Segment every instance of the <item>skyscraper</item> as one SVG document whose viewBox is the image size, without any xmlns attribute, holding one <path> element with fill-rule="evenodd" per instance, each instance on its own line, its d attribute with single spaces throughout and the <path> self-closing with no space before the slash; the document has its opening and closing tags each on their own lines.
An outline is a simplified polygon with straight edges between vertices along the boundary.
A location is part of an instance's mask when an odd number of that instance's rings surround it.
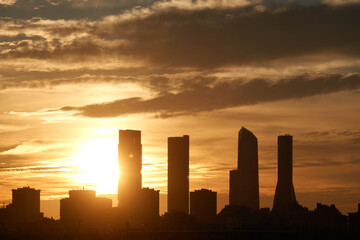
<svg viewBox="0 0 360 240">
<path fill-rule="evenodd" d="M 293 183 L 292 164 L 293 166 L 293 137 L 290 135 L 285 135 L 281 136 L 278 136 L 278 180 L 274 200 L 273 209 L 279 209 L 277 208 L 292 206 L 297 205 Z"/>
<path fill-rule="evenodd" d="M 142 183 L 142 176 L 141 172 L 142 166 L 142 154 L 141 135 L 141 131 L 131 130 L 119 130 L 118 158 L 119 168 L 118 197 L 118 207 L 128 207 L 133 206 L 138 199 L 140 194 Z"/>
<path fill-rule="evenodd" d="M 185 135 L 182 137 L 169 137 L 168 140 L 168 212 L 173 211 L 189 213 L 189 135 Z"/>
<path fill-rule="evenodd" d="M 230 171 L 230 190 L 229 197 L 230 205 L 243 206 L 249 207 L 253 210 L 259 209 L 259 189 L 258 166 L 258 148 L 257 139 L 255 135 L 250 131 L 246 128 L 242 127 L 238 135 L 238 169 Z"/>
</svg>

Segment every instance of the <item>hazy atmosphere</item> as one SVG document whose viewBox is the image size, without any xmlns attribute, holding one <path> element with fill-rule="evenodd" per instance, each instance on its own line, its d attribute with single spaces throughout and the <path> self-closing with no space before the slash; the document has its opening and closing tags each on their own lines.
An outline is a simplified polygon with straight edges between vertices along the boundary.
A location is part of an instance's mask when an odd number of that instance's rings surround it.
<svg viewBox="0 0 360 240">
<path fill-rule="evenodd" d="M 243 125 L 258 137 L 259 159 L 260 207 L 272 207 L 277 178 L 277 135 L 289 133 L 294 136 L 294 185 L 298 203 L 313 209 L 317 203 L 334 204 L 344 214 L 355 211 L 360 198 L 360 0 L 295 0 L 291 1 L 247 0 L 165 0 L 0 0 L 0 202 L 7 204 L 11 202 L 11 189 L 28 186 L 41 190 L 42 210 L 47 217 L 59 218 L 59 199 L 67 196 L 69 190 L 87 188 L 113 197 L 113 206 L 117 204 L 118 159 L 117 151 L 118 129 L 133 129 L 142 131 L 143 159 L 143 186 L 160 190 L 160 213 L 166 212 L 167 174 L 167 137 L 190 135 L 190 191 L 206 187 L 218 192 L 218 210 L 228 203 L 229 171 L 237 166 L 238 132 Z"/>
</svg>

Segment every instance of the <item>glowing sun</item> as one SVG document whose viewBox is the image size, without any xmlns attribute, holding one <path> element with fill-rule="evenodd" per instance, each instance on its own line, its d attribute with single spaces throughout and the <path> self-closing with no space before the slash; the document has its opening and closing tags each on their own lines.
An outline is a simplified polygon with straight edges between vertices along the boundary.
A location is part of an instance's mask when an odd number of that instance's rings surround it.
<svg viewBox="0 0 360 240">
<path fill-rule="evenodd" d="M 81 146 L 79 151 L 74 158 L 74 163 L 79 170 L 75 177 L 75 181 L 82 185 L 82 186 L 91 188 L 96 190 L 97 194 L 112 194 L 117 193 L 118 172 L 117 153 L 117 145 L 116 140 L 112 139 L 104 138 L 100 138 L 96 139 L 92 139 L 91 141 L 86 142 Z"/>
</svg>

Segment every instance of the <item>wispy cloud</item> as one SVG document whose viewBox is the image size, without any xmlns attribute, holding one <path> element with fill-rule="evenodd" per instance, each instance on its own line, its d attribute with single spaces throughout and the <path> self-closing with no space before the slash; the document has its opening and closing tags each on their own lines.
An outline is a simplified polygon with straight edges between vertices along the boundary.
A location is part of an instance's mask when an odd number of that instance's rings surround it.
<svg viewBox="0 0 360 240">
<path fill-rule="evenodd" d="M 12 149 L 14 149 L 20 144 L 14 144 L 16 145 L 1 146 L 0 147 L 0 153 L 8 151 Z"/>
<path fill-rule="evenodd" d="M 15 146 L 15 147 L 1 153 L 1 155 L 13 155 L 20 154 L 18 155 L 37 153 L 45 151 L 50 151 L 50 150 L 62 148 L 65 145 L 60 142 L 53 139 L 32 139 L 32 140 L 24 142 Z"/>
<path fill-rule="evenodd" d="M 39 172 L 45 173 L 43 172 L 73 172 L 77 170 L 73 167 L 66 166 L 62 167 L 42 167 L 38 166 L 32 167 L 26 166 L 28 167 L 0 167 L 0 172 L 30 172 L 34 173 Z"/>
</svg>

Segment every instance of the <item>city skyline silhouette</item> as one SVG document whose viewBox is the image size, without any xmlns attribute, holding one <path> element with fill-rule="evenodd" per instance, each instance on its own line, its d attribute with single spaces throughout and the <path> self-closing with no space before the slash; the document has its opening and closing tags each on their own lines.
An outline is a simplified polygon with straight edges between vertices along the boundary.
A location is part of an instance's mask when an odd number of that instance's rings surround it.
<svg viewBox="0 0 360 240">
<path fill-rule="evenodd" d="M 133 204 L 135 198 L 139 198 L 142 182 L 141 170 L 142 166 L 142 155 L 141 130 L 119 130 L 118 159 L 118 165 L 119 171 L 124 171 L 124 173 L 119 175 L 119 181 L 117 199 L 117 206 L 127 208 Z M 273 208 L 277 208 L 277 205 L 297 205 L 294 188 L 292 180 L 293 164 L 293 137 L 288 134 L 278 136 L 278 174 L 276 191 L 274 195 Z M 189 173 L 186 169 L 184 177 L 172 180 L 172 175 L 178 174 L 177 171 L 184 171 L 178 166 L 184 165 L 185 169 L 189 167 L 189 136 L 185 135 L 182 137 L 168 137 L 168 161 L 181 165 L 168 168 L 169 181 L 179 184 L 184 181 L 186 187 L 184 193 L 188 196 L 184 207 L 172 208 L 168 208 L 168 212 L 175 211 L 189 213 L 189 206 L 186 206 L 190 202 L 189 197 L 189 186 Z M 258 160 L 257 153 L 258 152 L 257 139 L 253 133 L 244 127 L 239 130 L 238 141 L 238 169 L 244 171 L 240 175 L 248 174 L 249 169 L 252 169 L 251 163 L 243 163 L 247 161 L 256 163 L 255 179 L 258 179 L 259 174 L 257 170 L 257 164 Z M 241 198 L 254 191 L 259 191 L 259 184 L 246 184 L 246 190 L 243 185 L 234 183 L 234 192 L 241 191 L 237 195 Z M 255 210 L 259 209 L 258 201 L 259 203 L 258 194 L 255 198 L 255 208 L 253 203 L 248 203 L 247 200 L 236 200 L 236 196 L 231 204 L 231 190 L 229 195 L 229 204 L 249 207 Z M 230 172 L 229 184 L 231 185 L 232 173 L 233 169 Z M 179 191 L 183 187 L 174 187 L 174 191 Z M 243 181 L 250 181 L 245 175 Z M 95 190 L 88 190 L 95 195 Z M 234 176 L 234 182 L 239 181 Z M 174 201 L 169 197 L 167 201 Z M 85 191 L 85 185 L 82 190 Z M 78 190 L 69 190 L 73 192 Z M 184 158 L 187 159 L 182 163 Z M 178 196 L 173 199 L 178 199 Z"/>
<path fill-rule="evenodd" d="M 142 188 L 142 155 L 141 130 L 119 130 L 118 159 L 118 169 L 125 173 L 119 174 L 118 185 L 117 207 L 112 207 L 112 199 L 96 196 L 96 190 L 69 190 L 69 197 L 60 200 L 60 220 L 45 218 L 40 209 L 40 190 L 28 187 L 12 189 L 12 203 L 0 209 L 0 220 L 3 236 L 19 236 L 20 231 L 35 237 L 49 224 L 54 226 L 46 231 L 59 237 L 66 232 L 70 234 L 83 234 L 92 229 L 112 231 L 124 229 L 128 231 L 144 231 L 147 236 L 152 238 L 150 232 L 155 230 L 162 234 L 166 231 L 174 232 L 187 230 L 204 232 L 197 238 L 195 232 L 188 237 L 195 239 L 206 237 L 214 227 L 220 230 L 224 234 L 236 230 L 247 231 L 251 230 L 251 238 L 261 239 L 260 233 L 266 229 L 269 238 L 283 236 L 290 239 L 311 239 L 321 237 L 331 238 L 346 237 L 356 237 L 360 232 L 360 203 L 358 203 L 358 212 L 349 213 L 348 217 L 341 214 L 333 204 L 329 206 L 318 203 L 316 208 L 310 211 L 296 201 L 295 192 L 292 180 L 293 164 L 293 136 L 287 134 L 278 136 L 278 180 L 274 197 L 273 208 L 259 208 L 258 161 L 258 141 L 255 135 L 243 126 L 238 133 L 238 169 L 230 171 L 229 178 L 230 189 L 229 196 L 229 203 L 217 215 L 217 192 L 205 188 L 189 192 L 189 149 L 190 145 L 189 135 L 168 138 L 168 188 L 170 192 L 168 199 L 168 210 L 164 215 L 159 215 L 159 191 L 148 188 Z M 37 230 L 31 230 L 34 224 L 38 224 Z M 46 224 L 45 219 L 50 222 Z M 232 238 L 239 236 L 235 234 Z"/>
<path fill-rule="evenodd" d="M 232 160 L 237 157 L 235 134 L 240 125 L 248 126 L 260 138 L 259 159 L 261 206 L 271 207 L 277 172 L 275 136 L 289 132 L 298 139 L 293 152 L 298 160 L 294 166 L 297 199 L 314 208 L 316 200 L 333 201 L 343 213 L 357 210 L 350 202 L 359 198 L 359 106 L 359 67 L 356 58 L 358 15 L 359 3 L 309 0 L 304 3 L 300 1 L 278 1 L 274 4 L 267 0 L 230 3 L 230 1 L 148 1 L 78 1 L 13 0 L 0 2 L 1 30 L 0 37 L 0 176 L 3 180 L 0 190 L 0 200 L 7 204 L 12 200 L 7 186 L 37 186 L 41 189 L 53 189 L 42 193 L 45 216 L 59 218 L 59 213 L 53 209 L 51 200 L 61 198 L 69 190 L 86 186 L 96 190 L 98 194 L 117 194 L 116 150 L 118 129 L 141 129 L 145 136 L 141 141 L 145 144 L 143 178 L 145 187 L 150 187 L 156 179 L 160 192 L 167 192 L 166 149 L 164 138 L 189 133 L 195 139 L 190 150 L 194 162 L 189 170 L 195 180 L 189 185 L 190 190 L 200 189 L 206 183 L 218 193 L 220 205 L 225 205 L 229 189 L 226 171 L 237 168 Z M 103 159 L 103 164 L 99 167 L 97 159 Z M 210 183 L 209 174 L 217 180 Z"/>
<path fill-rule="evenodd" d="M 124 168 L 125 172 L 131 173 L 129 172 L 134 171 L 130 169 L 139 169 L 136 171 L 138 175 L 139 176 L 129 177 L 124 179 L 134 179 L 129 182 L 125 182 L 120 180 L 120 177 L 119 180 L 119 186 L 118 194 L 116 195 L 103 195 L 110 197 L 114 203 L 111 205 L 116 206 L 118 206 L 123 205 L 128 207 L 129 203 L 133 204 L 133 200 L 131 200 L 131 199 L 135 197 L 129 197 L 129 192 L 133 192 L 135 188 L 139 190 L 136 190 L 133 195 L 136 196 L 141 193 L 140 192 L 142 183 L 141 171 L 142 161 L 142 154 L 141 135 L 141 131 L 137 130 L 119 130 L 119 134 L 118 155 L 118 160 L 119 158 L 118 166 L 122 165 L 121 161 L 124 161 L 124 159 L 128 159 L 122 163 L 126 164 L 122 167 L 124 167 L 128 164 L 136 164 L 134 168 L 132 167 L 128 168 L 128 167 Z M 279 166 L 280 162 L 286 160 L 280 160 L 286 157 L 290 158 L 292 159 L 292 140 L 290 144 L 286 143 L 288 147 L 286 147 L 291 149 L 289 153 L 286 153 L 282 154 L 280 150 L 280 139 L 283 139 L 284 142 L 285 138 L 290 138 L 293 139 L 291 135 L 286 134 L 284 135 L 278 136 L 278 148 L 277 146 L 278 161 L 277 159 L 278 169 L 280 168 L 281 169 L 288 168 L 290 179 L 292 179 L 292 160 L 290 162 L 291 164 L 284 167 Z M 251 206 L 244 203 L 235 203 L 235 200 L 233 204 L 232 204 L 230 198 L 231 200 L 231 195 L 230 191 L 229 192 L 224 194 L 223 198 L 229 198 L 224 201 L 224 200 L 221 202 L 217 202 L 218 207 L 217 208 L 217 213 L 218 211 L 219 213 L 223 206 L 227 205 L 228 204 L 232 205 L 247 206 Z M 247 135 L 245 134 L 256 137 L 250 131 L 243 127 L 242 127 L 239 132 L 238 141 L 238 150 L 239 152 L 241 147 L 240 148 L 241 138 L 245 139 L 242 144 L 248 144 L 247 141 L 250 143 L 252 141 L 241 135 Z M 162 214 L 169 211 L 168 206 L 168 194 L 163 192 L 159 192 L 162 196 L 162 201 L 160 201 L 160 209 L 162 209 L 159 214 Z M 292 193 L 290 192 L 294 192 L 294 186 L 290 187 L 290 191 L 289 194 L 285 186 L 285 190 L 281 190 L 286 192 L 284 193 L 288 195 L 291 197 L 285 197 L 286 198 L 290 199 L 291 204 L 291 200 L 295 206 L 297 203 L 295 195 L 294 194 L 296 193 Z M 245 159 L 249 156 L 246 157 L 246 151 L 249 151 L 249 147 L 245 147 L 242 151 L 243 151 L 242 155 L 240 155 L 240 151 L 238 154 L 238 159 L 237 161 L 239 166 L 239 162 L 241 158 Z M 279 170 L 277 170 L 278 175 L 277 179 L 278 183 L 276 185 L 276 190 L 274 193 L 273 198 L 276 198 L 279 182 L 279 174 L 281 175 L 279 171 Z M 123 196 L 129 198 L 130 200 L 126 204 L 121 204 L 121 199 Z M 123 192 L 127 192 L 127 194 L 120 194 L 121 191 L 120 188 L 123 184 L 125 187 L 123 188 L 127 188 L 130 190 L 122 190 Z M 249 165 L 245 164 L 246 165 L 243 164 L 242 170 L 246 172 L 248 171 Z M 168 138 L 171 139 L 176 140 L 176 139 L 180 140 L 184 137 L 170 137 Z M 268 207 L 273 208 L 275 205 L 276 200 L 271 200 L 272 205 Z M 231 190 L 231 172 L 235 170 L 231 170 L 230 172 L 229 179 L 230 188 Z M 132 147 L 125 142 L 128 142 L 132 144 L 138 145 L 138 147 Z M 198 190 L 209 186 L 209 182 L 207 182 L 207 186 L 199 186 Z M 245 197 L 247 195 L 250 190 L 249 189 L 245 190 L 241 190 L 245 193 Z M 135 183 L 135 185 L 129 188 L 128 187 L 127 185 L 132 185 L 131 181 Z M 259 192 L 260 186 L 256 187 L 256 183 L 253 188 L 258 190 Z M 187 162 L 189 164 L 185 164 L 185 166 L 191 166 L 191 164 L 188 159 Z M 82 188 L 86 187 L 86 189 L 91 189 L 92 191 L 92 188 L 84 185 Z M 259 174 L 260 175 L 258 171 L 255 175 L 258 179 Z M 188 195 L 188 199 L 187 201 L 189 205 L 190 203 L 189 199 L 190 195 Z M 178 168 L 179 167 L 173 169 L 173 171 L 177 172 Z M 282 173 L 283 177 L 281 178 L 285 178 L 286 173 Z M 257 154 L 257 145 L 256 143 L 256 147 L 254 150 Z M 187 192 L 189 193 L 191 191 L 187 186 Z M 241 187 L 237 186 L 234 187 L 237 189 L 241 189 Z M 187 180 L 191 179 L 191 175 L 190 178 L 188 175 Z M 354 204 L 353 208 L 356 208 L 356 204 Z M 190 136 L 185 135 L 183 136 L 185 137 L 189 137 Z M 292 185 L 292 180 L 290 180 L 290 184 Z M 239 194 L 240 196 L 244 196 L 244 194 Z M 57 206 L 59 204 L 55 204 L 52 206 Z M 134 137 L 130 135 L 135 134 Z M 121 147 L 121 145 L 125 145 L 122 148 Z M 120 149 L 123 149 L 126 151 L 122 153 L 124 151 Z M 259 209 L 259 207 L 255 208 L 253 209 Z M 168 149 L 168 153 L 169 151 L 171 152 L 172 151 Z M 13 186 L 16 187 L 22 187 L 20 186 Z M 246 187 L 249 187 L 248 183 Z M 279 200 L 283 202 L 285 201 L 283 200 Z M 314 205 L 317 202 L 313 202 Z M 184 211 L 189 213 L 189 209 L 188 211 Z M 261 202 L 260 199 L 257 201 Z M 190 205 L 188 207 L 190 210 Z M 283 171 L 283 172 L 286 170 L 280 170 Z M 128 139 L 132 139 L 131 141 Z M 245 154 L 244 156 L 244 152 L 245 150 Z M 150 187 L 152 186 L 148 186 L 146 187 Z M 292 194 L 295 196 L 291 196 Z M 284 157 L 281 156 L 284 155 Z M 127 161 L 128 163 L 125 163 L 126 162 Z M 291 190 L 292 187 L 293 190 Z M 138 191 L 138 193 L 135 192 Z M 284 199 L 284 196 L 282 198 Z M 137 151 L 138 153 L 135 152 Z M 258 161 L 257 159 L 256 162 Z"/>
<path fill-rule="evenodd" d="M 28 206 L 16 194 L 36 205 L 36 214 L 29 210 L 21 218 L 42 219 L 35 224 L 49 235 L 55 231 L 85 231 L 85 217 L 97 232 L 111 225 L 111 229 L 122 229 L 115 238 L 125 238 L 127 230 L 139 226 L 147 235 L 131 232 L 135 238 L 166 238 L 166 230 L 182 238 L 232 238 L 262 238 L 268 234 L 274 238 L 308 237 L 330 229 L 338 233 L 355 229 L 360 195 L 360 30 L 360 2 L 356 0 L 109 0 L 0 0 L 0 201 L 2 214 L 13 224 L 18 213 Z M 9 228 L 0 222 L 0 235 Z M 88 209 L 97 209 L 92 217 Z M 277 234 L 275 225 L 282 226 Z"/>
</svg>

